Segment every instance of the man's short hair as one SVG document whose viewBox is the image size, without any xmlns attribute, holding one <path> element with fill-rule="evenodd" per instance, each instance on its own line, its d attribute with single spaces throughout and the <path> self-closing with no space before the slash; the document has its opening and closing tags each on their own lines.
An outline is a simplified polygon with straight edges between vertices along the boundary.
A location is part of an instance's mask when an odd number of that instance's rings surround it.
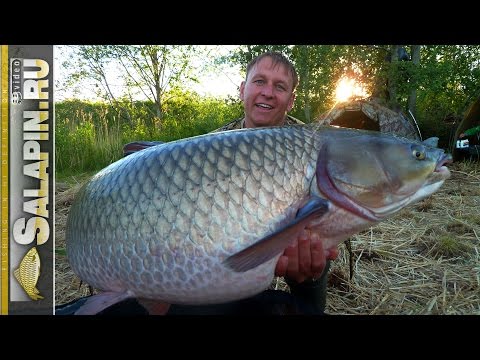
<svg viewBox="0 0 480 360">
<path fill-rule="evenodd" d="M 299 81 L 297 72 L 291 61 L 280 52 L 275 52 L 271 51 L 267 52 L 261 54 L 250 61 L 247 66 L 246 71 L 246 79 L 249 73 L 254 66 L 264 58 L 268 57 L 271 58 L 273 66 L 280 64 L 284 65 L 289 73 L 292 75 L 293 81 L 293 90 L 295 90 L 297 86 Z"/>
</svg>

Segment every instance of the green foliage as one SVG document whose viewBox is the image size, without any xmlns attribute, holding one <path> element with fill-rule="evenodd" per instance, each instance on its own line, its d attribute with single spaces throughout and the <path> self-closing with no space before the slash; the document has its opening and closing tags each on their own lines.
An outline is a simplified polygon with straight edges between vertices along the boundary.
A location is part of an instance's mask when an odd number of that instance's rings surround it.
<svg viewBox="0 0 480 360">
<path fill-rule="evenodd" d="M 440 136 L 439 145 L 447 149 L 454 129 L 446 119 L 462 118 L 466 109 L 480 94 L 480 45 L 444 45 L 422 46 L 420 51 L 421 57 L 418 66 L 409 61 L 387 61 L 393 46 L 359 45 L 273 45 L 249 45 L 239 47 L 222 61 L 245 66 L 255 56 L 267 50 L 281 51 L 291 59 L 299 74 L 299 83 L 295 105 L 291 112 L 292 115 L 306 122 L 313 121 L 335 105 L 334 93 L 337 81 L 344 75 L 354 75 L 366 88 L 368 93 L 383 98 L 387 92 L 389 83 L 395 87 L 395 99 L 388 99 L 390 104 L 395 104 L 406 111 L 408 97 L 413 89 L 417 89 L 416 115 L 423 137 Z M 409 45 L 403 45 L 408 52 Z"/>
<path fill-rule="evenodd" d="M 56 144 L 56 168 L 58 172 L 68 168 L 77 168 L 82 171 L 95 170 L 98 163 L 104 164 L 112 161 L 114 157 L 111 153 L 110 149 L 114 148 L 118 142 L 119 133 L 118 129 L 114 125 L 114 115 L 108 106 L 104 105 L 85 103 L 78 101 L 72 101 L 65 103 L 57 103 L 55 108 L 56 114 L 55 142 Z M 103 144 L 99 149 L 98 144 Z"/>
<path fill-rule="evenodd" d="M 236 99 L 223 100 L 211 98 L 200 98 L 197 94 L 183 90 L 187 82 L 195 80 L 195 72 L 190 67 L 196 47 L 152 46 L 82 46 L 84 66 L 78 68 L 86 71 L 75 73 L 76 77 L 89 77 L 108 89 L 104 76 L 107 63 L 111 59 L 132 62 L 123 69 L 134 69 L 139 73 L 153 74 L 144 78 L 131 76 L 127 84 L 127 90 L 122 98 L 109 97 L 110 103 L 88 103 L 76 101 L 63 102 L 56 105 L 56 164 L 58 172 L 73 169 L 84 171 L 99 169 L 121 157 L 123 144 L 136 140 L 153 140 L 170 141 L 206 133 L 243 114 L 240 101 Z M 452 125 L 451 119 L 462 119 L 469 105 L 480 95 L 480 45 L 442 45 L 422 46 L 420 50 L 420 62 L 418 66 L 409 61 L 386 61 L 396 46 L 390 45 L 242 45 L 229 55 L 218 59 L 217 64 L 241 65 L 244 70 L 248 62 L 255 56 L 266 51 L 280 51 L 290 58 L 297 69 L 300 81 L 295 105 L 290 114 L 306 122 L 312 122 L 335 105 L 334 93 L 337 81 L 345 75 L 353 75 L 375 96 L 390 96 L 389 103 L 397 105 L 406 110 L 408 98 L 416 89 L 416 118 L 424 138 L 437 135 L 440 139 L 439 146 L 447 149 L 457 124 Z M 149 101 L 132 101 L 133 89 L 152 89 Z M 162 83 L 162 70 L 166 65 L 173 70 L 169 72 L 172 82 Z M 403 45 L 408 51 L 409 45 Z"/>
<path fill-rule="evenodd" d="M 152 115 L 148 108 L 154 105 L 150 102 L 132 102 L 122 101 L 121 111 L 115 110 L 109 105 L 104 103 L 90 103 L 78 101 L 65 101 L 56 104 L 56 170 L 61 173 L 81 172 L 98 170 L 119 159 L 123 156 L 122 148 L 126 143 L 137 140 L 170 141 L 206 133 L 215 129 L 232 120 L 241 116 L 243 109 L 239 101 L 234 99 L 199 98 L 195 93 L 183 92 L 177 89 L 169 93 L 169 100 L 165 107 L 165 113 L 161 121 Z"/>
<path fill-rule="evenodd" d="M 480 94 L 480 73 L 479 69 L 480 51 L 480 46 L 428 46 L 422 47 L 420 66 L 416 74 L 416 82 L 418 86 L 417 113 L 423 137 L 436 136 L 440 137 L 439 146 L 447 148 L 458 124 L 453 124 L 447 120 L 453 118 L 463 118 L 468 107 Z"/>
</svg>

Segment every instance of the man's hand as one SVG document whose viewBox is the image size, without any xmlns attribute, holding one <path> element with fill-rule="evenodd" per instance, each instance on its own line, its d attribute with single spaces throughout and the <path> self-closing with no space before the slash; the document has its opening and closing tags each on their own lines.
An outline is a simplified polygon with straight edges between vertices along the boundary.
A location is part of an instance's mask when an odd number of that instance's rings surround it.
<svg viewBox="0 0 480 360">
<path fill-rule="evenodd" d="M 328 250 L 324 250 L 319 236 L 309 230 L 305 229 L 295 241 L 295 243 L 285 249 L 284 253 L 278 260 L 275 271 L 275 276 L 285 276 L 300 283 L 309 278 L 317 278 L 321 276 L 326 265 L 326 259 L 333 260 L 338 256 L 338 248 L 333 248 Z"/>
</svg>

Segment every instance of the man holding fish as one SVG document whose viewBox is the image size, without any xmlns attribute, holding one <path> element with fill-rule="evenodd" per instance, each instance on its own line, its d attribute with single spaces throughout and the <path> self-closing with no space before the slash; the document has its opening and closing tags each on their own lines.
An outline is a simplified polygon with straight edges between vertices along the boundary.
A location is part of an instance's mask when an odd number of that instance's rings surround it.
<svg viewBox="0 0 480 360">
<path fill-rule="evenodd" d="M 321 314 L 325 306 L 327 263 L 338 255 L 338 245 L 354 234 L 364 230 L 438 190 L 450 174 L 446 166 L 452 157 L 437 147 L 433 138 L 421 142 L 390 134 L 361 130 L 309 125 L 281 126 L 299 122 L 287 115 L 293 106 L 298 79 L 294 68 L 282 54 L 265 53 L 248 64 L 246 80 L 240 86 L 240 97 L 244 104 L 245 117 L 226 125 L 222 130 L 246 128 L 238 131 L 223 131 L 171 142 L 136 152 L 110 165 L 95 175 L 78 193 L 69 213 L 66 232 L 67 255 L 72 268 L 81 279 L 102 292 L 56 313 L 94 314 L 112 313 L 109 308 L 117 307 L 117 313 L 129 313 L 125 304 L 135 304 L 150 314 L 288 314 L 292 313 Z M 285 276 L 294 296 L 282 291 L 266 290 L 275 276 Z"/>
<path fill-rule="evenodd" d="M 240 90 L 240 98 L 243 102 L 245 114 L 244 118 L 236 119 L 215 131 L 221 131 L 246 128 L 303 124 L 300 120 L 286 114 L 293 108 L 296 94 L 295 90 L 299 81 L 295 67 L 283 54 L 276 52 L 266 52 L 256 57 L 247 65 L 246 74 L 246 80 L 241 83 Z M 305 229 L 297 239 L 292 239 L 292 243 L 280 258 L 276 267 L 275 275 L 284 277 L 294 296 L 298 296 L 302 302 L 306 302 L 319 314 L 324 312 L 326 299 L 327 277 L 330 261 L 336 258 L 339 250 L 325 254 L 318 235 Z"/>
</svg>

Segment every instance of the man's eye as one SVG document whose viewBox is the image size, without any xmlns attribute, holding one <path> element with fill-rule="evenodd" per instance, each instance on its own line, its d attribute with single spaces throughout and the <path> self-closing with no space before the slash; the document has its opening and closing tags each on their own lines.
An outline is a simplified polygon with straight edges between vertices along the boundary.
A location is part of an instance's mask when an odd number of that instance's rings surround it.
<svg viewBox="0 0 480 360">
<path fill-rule="evenodd" d="M 256 80 L 253 82 L 259 85 L 263 84 L 265 82 L 263 80 L 259 79 L 257 80 Z"/>
<path fill-rule="evenodd" d="M 277 85 L 277 89 L 281 91 L 286 91 L 286 88 L 282 85 Z"/>
</svg>

